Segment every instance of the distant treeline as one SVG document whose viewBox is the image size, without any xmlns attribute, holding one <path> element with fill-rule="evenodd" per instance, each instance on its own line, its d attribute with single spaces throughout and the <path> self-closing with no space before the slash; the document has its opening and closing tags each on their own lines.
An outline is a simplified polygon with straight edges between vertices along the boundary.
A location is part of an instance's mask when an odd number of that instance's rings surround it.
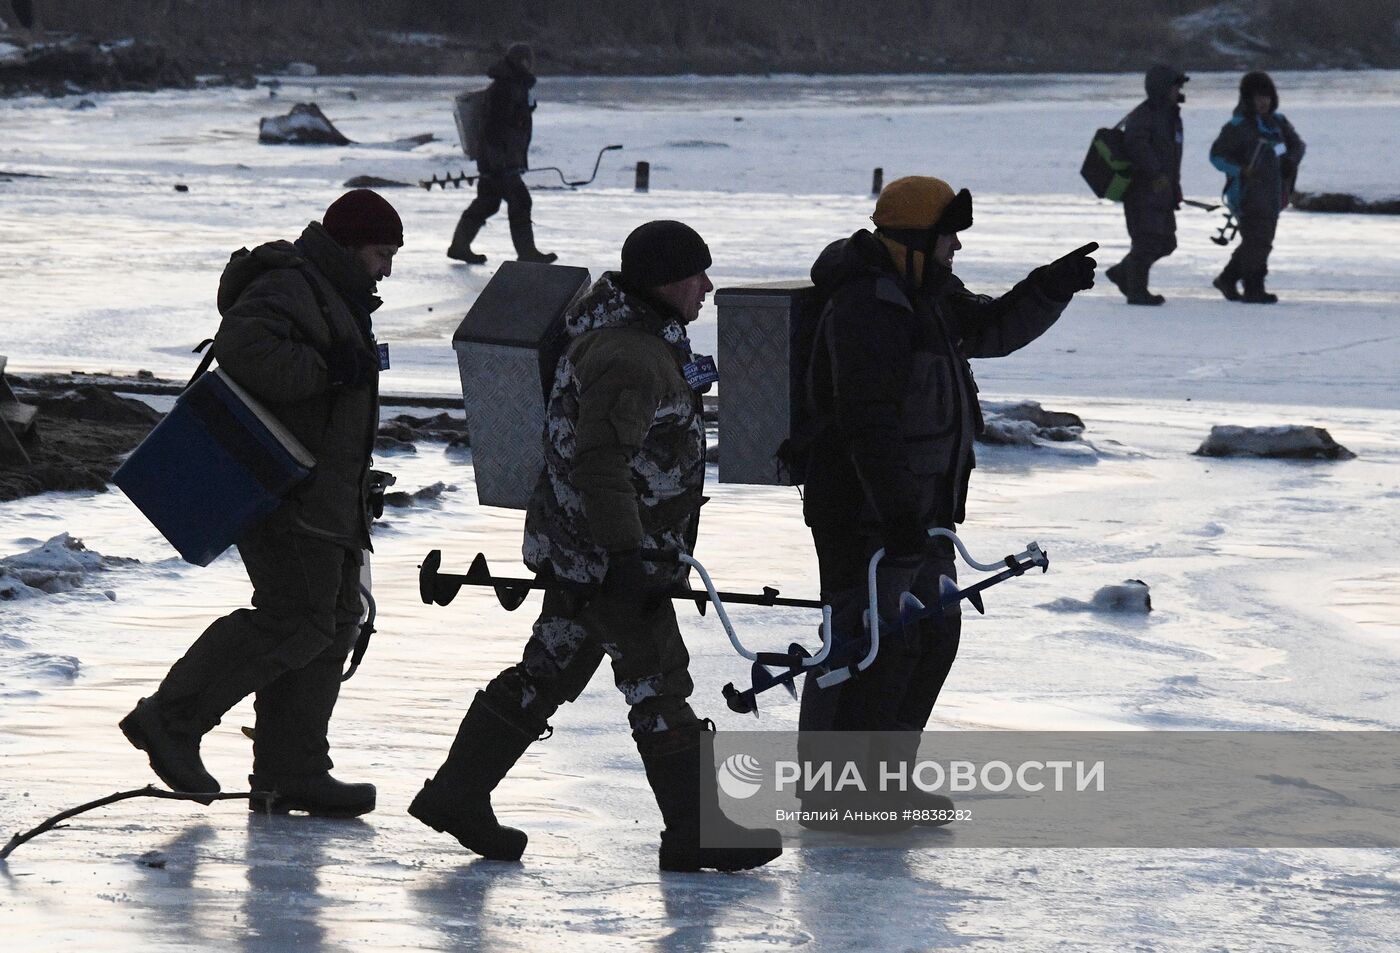
<svg viewBox="0 0 1400 953">
<path fill-rule="evenodd" d="M 289 62 L 309 62 L 324 72 L 458 73 L 479 70 L 514 39 L 533 42 L 541 74 L 661 74 L 688 73 L 1135 70 L 1158 58 L 1195 68 L 1400 67 L 1400 0 L 1159 0 L 1147 4 L 1108 0 L 885 0 L 869 4 L 840 0 L 339 0 L 33 0 L 37 31 L 77 32 L 108 40 L 134 36 L 158 42 L 198 71 L 276 69 Z M 0 12 L 12 22 L 4 0 Z"/>
</svg>

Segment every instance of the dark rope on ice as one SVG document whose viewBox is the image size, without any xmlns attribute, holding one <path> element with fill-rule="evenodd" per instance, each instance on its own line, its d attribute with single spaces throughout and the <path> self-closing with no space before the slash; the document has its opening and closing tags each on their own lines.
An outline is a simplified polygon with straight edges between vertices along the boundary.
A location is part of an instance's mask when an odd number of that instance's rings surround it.
<svg viewBox="0 0 1400 953">
<path fill-rule="evenodd" d="M 192 800 L 206 805 L 216 800 L 249 799 L 256 797 L 269 797 L 268 792 L 219 793 L 215 794 L 179 792 L 170 791 L 148 785 L 143 788 L 115 793 L 80 805 L 53 816 L 29 831 L 15 834 L 0 852 L 0 860 L 4 860 L 20 845 L 47 831 L 63 826 L 61 822 L 84 812 L 126 799 L 145 796 L 175 800 Z"/>
</svg>

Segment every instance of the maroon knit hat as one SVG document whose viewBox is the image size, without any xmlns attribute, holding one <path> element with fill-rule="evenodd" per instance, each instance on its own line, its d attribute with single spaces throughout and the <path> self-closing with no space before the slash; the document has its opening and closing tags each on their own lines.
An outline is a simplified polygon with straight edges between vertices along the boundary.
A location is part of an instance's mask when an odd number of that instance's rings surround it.
<svg viewBox="0 0 1400 953">
<path fill-rule="evenodd" d="M 356 189 L 344 194 L 328 207 L 323 218 L 323 227 L 337 243 L 348 249 L 367 245 L 403 245 L 403 226 L 399 215 L 390 203 L 375 192 L 367 189 Z"/>
</svg>

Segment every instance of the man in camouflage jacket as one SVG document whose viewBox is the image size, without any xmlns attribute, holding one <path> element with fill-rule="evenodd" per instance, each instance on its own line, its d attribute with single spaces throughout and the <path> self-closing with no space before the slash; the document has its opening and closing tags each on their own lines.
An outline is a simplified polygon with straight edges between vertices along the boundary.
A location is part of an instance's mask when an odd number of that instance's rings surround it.
<svg viewBox="0 0 1400 953">
<path fill-rule="evenodd" d="M 490 859 L 518 860 L 527 844 L 525 833 L 497 824 L 489 794 L 532 742 L 549 731 L 547 720 L 562 703 L 578 698 L 606 655 L 629 708 L 631 729 L 665 822 L 659 863 L 664 870 L 743 869 L 763 864 L 779 854 L 774 831 L 760 836 L 764 845 L 726 849 L 699 847 L 700 802 L 714 797 L 713 771 L 700 775 L 701 733 L 711 729 L 690 708 L 689 658 L 667 592 L 682 584 L 687 570 L 676 558 L 693 550 L 704 482 L 705 436 L 700 393 L 717 378 L 711 360 L 693 355 L 685 330 L 713 286 L 705 273 L 712 259 L 702 238 L 682 222 L 658 221 L 636 228 L 623 247 L 621 273 L 605 273 L 566 317 L 569 345 L 557 366 L 547 410 L 544 465 L 527 512 L 523 556 L 541 578 L 562 584 L 549 590 L 520 662 L 504 671 L 475 696 L 446 761 L 413 802 L 409 813 Z"/>
</svg>

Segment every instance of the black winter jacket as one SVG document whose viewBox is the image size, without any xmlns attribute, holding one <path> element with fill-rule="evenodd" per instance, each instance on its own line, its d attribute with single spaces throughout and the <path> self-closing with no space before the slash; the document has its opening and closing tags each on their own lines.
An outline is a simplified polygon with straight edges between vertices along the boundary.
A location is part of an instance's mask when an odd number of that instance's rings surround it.
<svg viewBox="0 0 1400 953">
<path fill-rule="evenodd" d="M 1132 181 L 1124 197 L 1126 202 L 1139 202 L 1164 208 L 1175 208 L 1180 196 L 1180 174 L 1183 144 L 1183 129 L 1178 102 L 1171 93 L 1171 88 L 1181 74 L 1171 67 L 1160 65 L 1151 68 L 1146 75 L 1145 84 L 1148 97 L 1125 118 L 1125 151 L 1132 167 Z M 1169 181 L 1169 187 L 1164 193 L 1154 189 L 1154 182 L 1163 176 Z"/>
<path fill-rule="evenodd" d="M 378 373 L 367 387 L 331 387 L 324 354 L 337 342 L 347 341 L 375 355 L 370 315 L 381 303 L 373 293 L 375 284 L 344 249 L 313 221 L 296 242 L 272 242 L 234 255 L 221 277 L 217 303 L 223 316 L 213 348 L 220 367 L 266 406 L 318 461 L 309 481 L 297 488 L 268 520 L 291 531 L 314 535 L 357 548 L 369 548 L 369 519 L 366 503 L 368 470 L 378 427 Z M 311 285 L 317 284 L 327 307 L 324 313 Z"/>
<path fill-rule="evenodd" d="M 518 174 L 528 168 L 528 152 L 532 136 L 532 115 L 535 105 L 531 91 L 536 82 L 536 77 L 510 59 L 503 58 L 489 68 L 488 75 L 493 79 L 486 96 L 486 107 L 482 131 L 481 154 L 477 161 L 478 171 L 489 174 L 512 173 Z"/>
<path fill-rule="evenodd" d="M 812 268 L 812 280 L 828 298 L 817 332 L 808 377 L 809 401 L 819 422 L 808 455 L 804 513 L 808 523 L 888 538 L 913 524 L 951 526 L 963 520 L 968 480 L 975 465 L 973 442 L 983 425 L 969 358 L 1004 357 L 1036 339 L 1055 322 L 1068 303 L 1050 299 L 1027 279 L 999 298 L 973 294 L 951 273 L 939 289 L 912 293 L 896 270 L 885 246 L 866 229 L 827 246 Z"/>
</svg>

